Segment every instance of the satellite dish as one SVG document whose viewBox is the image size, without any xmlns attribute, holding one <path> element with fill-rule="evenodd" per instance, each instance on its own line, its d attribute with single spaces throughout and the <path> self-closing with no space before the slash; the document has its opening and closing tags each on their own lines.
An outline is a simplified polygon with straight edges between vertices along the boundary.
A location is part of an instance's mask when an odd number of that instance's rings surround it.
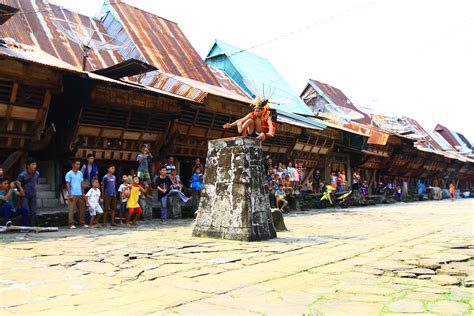
<svg viewBox="0 0 474 316">
<path fill-rule="evenodd" d="M 270 104 L 280 105 L 293 104 L 301 102 L 301 100 L 284 90 L 278 87 L 277 81 L 271 80 L 269 82 L 265 82 L 247 78 L 243 78 L 244 83 L 248 88 L 255 96 L 259 96 L 263 100 L 268 99 Z"/>
<path fill-rule="evenodd" d="M 90 49 L 101 50 L 118 50 L 124 47 L 124 43 L 118 40 L 113 38 L 108 34 L 98 31 L 93 28 L 87 27 L 81 24 L 62 19 L 52 18 L 51 20 L 55 26 L 71 40 L 79 45 L 83 52 L 83 71 L 86 67 L 86 61 L 89 56 Z"/>
</svg>

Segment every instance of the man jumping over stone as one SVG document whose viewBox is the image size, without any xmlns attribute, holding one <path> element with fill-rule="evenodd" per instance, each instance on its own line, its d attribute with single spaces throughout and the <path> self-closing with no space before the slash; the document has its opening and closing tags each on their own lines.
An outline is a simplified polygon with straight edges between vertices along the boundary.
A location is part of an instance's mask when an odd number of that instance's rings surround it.
<svg viewBox="0 0 474 316">
<path fill-rule="evenodd" d="M 232 123 L 227 123 L 222 127 L 226 129 L 237 126 L 238 131 L 242 136 L 246 136 L 255 137 L 259 140 L 263 142 L 268 136 L 273 137 L 275 132 L 276 127 L 272 121 L 271 117 L 271 113 L 268 104 L 268 100 L 260 101 L 260 98 L 257 96 L 253 104 L 253 111 L 243 118 L 239 119 Z"/>
</svg>

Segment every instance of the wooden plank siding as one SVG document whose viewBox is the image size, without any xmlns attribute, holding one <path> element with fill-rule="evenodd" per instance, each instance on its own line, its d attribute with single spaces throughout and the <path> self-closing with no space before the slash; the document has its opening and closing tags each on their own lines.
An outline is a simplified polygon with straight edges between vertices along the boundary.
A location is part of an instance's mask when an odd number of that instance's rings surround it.
<svg viewBox="0 0 474 316">
<path fill-rule="evenodd" d="M 41 133 L 43 132 L 53 91 L 61 91 L 61 81 L 57 72 L 37 66 L 13 60 L 4 59 L 0 61 L 0 148 L 4 150 L 28 150 L 37 145 L 41 138 Z"/>
</svg>

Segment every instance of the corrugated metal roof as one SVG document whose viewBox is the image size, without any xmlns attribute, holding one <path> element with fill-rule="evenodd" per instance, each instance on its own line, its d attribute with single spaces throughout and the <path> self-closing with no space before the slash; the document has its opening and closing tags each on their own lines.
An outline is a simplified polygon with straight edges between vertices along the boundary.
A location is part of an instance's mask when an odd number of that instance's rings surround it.
<svg viewBox="0 0 474 316">
<path fill-rule="evenodd" d="M 217 68 L 210 66 L 209 67 L 210 69 L 213 73 L 215 77 L 218 81 L 220 86 L 223 87 L 228 90 L 240 95 L 244 97 L 248 97 L 248 95 L 237 85 L 233 79 L 228 76 L 225 72 Z"/>
<path fill-rule="evenodd" d="M 33 63 L 55 69 L 86 76 L 94 80 L 105 82 L 113 86 L 125 87 L 159 94 L 190 101 L 195 101 L 192 99 L 188 98 L 164 91 L 151 87 L 139 85 L 135 83 L 118 80 L 102 76 L 91 72 L 83 71 L 79 68 L 71 65 L 43 51 L 39 48 L 34 46 L 22 45 L 23 48 L 13 48 L 0 45 L 0 56 Z"/>
<path fill-rule="evenodd" d="M 337 115 L 346 120 L 353 120 L 365 124 L 371 124 L 371 119 L 369 115 L 361 110 L 351 102 L 348 98 L 341 90 L 330 85 L 316 80 L 310 79 L 308 84 L 301 96 L 304 100 L 312 94 L 311 87 L 319 95 L 324 98 L 327 102 L 324 106 L 326 111 Z"/>
<path fill-rule="evenodd" d="M 5 37 L 10 37 L 21 43 L 38 46 L 44 51 L 53 56 L 71 65 L 82 68 L 83 53 L 80 45 L 72 41 L 68 38 L 53 24 L 52 19 L 61 19 L 76 23 L 88 28 L 96 29 L 99 32 L 106 33 L 102 24 L 97 20 L 68 10 L 61 7 L 42 0 L 0 0 L 8 5 L 15 7 L 23 11 L 36 11 L 36 14 L 17 14 L 0 27 L 0 36 Z M 111 66 L 123 60 L 119 54 L 115 51 L 103 50 L 99 51 L 92 49 L 89 53 L 86 68 L 88 70 L 95 70 Z"/>
<path fill-rule="evenodd" d="M 4 24 L 4 23 L 12 17 L 14 13 L 18 11 L 18 9 L 14 7 L 1 3 L 0 4 L 0 25 Z"/>
<path fill-rule="evenodd" d="M 105 27 L 110 35 L 128 44 L 127 48 L 120 51 L 123 57 L 142 59 L 148 63 L 153 65 L 163 72 L 193 79 L 202 82 L 218 86 L 218 82 L 211 71 L 203 61 L 177 24 L 153 14 L 124 3 L 111 3 L 106 2 L 102 11 L 108 13 L 103 19 Z"/>
<path fill-rule="evenodd" d="M 438 132 L 429 130 L 424 128 L 415 120 L 404 116 L 400 117 L 391 117 L 380 115 L 372 115 L 372 122 L 381 129 L 400 134 L 416 141 L 415 147 L 426 152 L 431 152 L 451 159 L 455 159 L 463 161 L 473 161 L 473 160 L 462 156 L 457 152 L 455 148 L 442 138 L 442 137 Z"/>
<path fill-rule="evenodd" d="M 288 83 L 268 60 L 251 52 L 243 50 L 218 40 L 216 40 L 212 48 L 205 59 L 206 63 L 223 71 L 230 77 L 249 95 L 253 97 L 258 94 L 261 98 L 268 98 L 270 101 L 270 106 L 276 110 L 306 115 L 313 115 L 312 111 L 304 104 Z"/>
<path fill-rule="evenodd" d="M 331 113 L 320 113 L 321 116 L 326 118 L 328 122 L 337 126 L 340 126 L 352 131 L 356 132 L 364 136 L 368 137 L 368 144 L 381 145 L 386 145 L 390 135 L 375 128 L 367 125 L 355 122 L 347 121 L 341 121 L 338 116 Z"/>
<path fill-rule="evenodd" d="M 277 120 L 278 122 L 282 122 L 301 127 L 318 130 L 322 130 L 326 128 L 327 127 L 326 123 L 320 120 L 311 118 L 306 118 L 306 117 L 289 112 L 279 110 L 277 116 Z"/>
<path fill-rule="evenodd" d="M 221 87 L 208 84 L 191 79 L 157 71 L 149 74 L 153 75 L 146 81 L 146 85 L 165 91 L 191 99 L 196 102 L 203 102 L 205 97 L 209 94 L 249 104 L 253 101 L 245 95 L 237 94 L 230 90 Z"/>
<path fill-rule="evenodd" d="M 471 143 L 461 134 L 449 129 L 441 124 L 436 124 L 435 131 L 440 135 L 453 147 L 461 154 L 465 155 L 469 157 L 474 157 L 474 152 Z"/>
</svg>

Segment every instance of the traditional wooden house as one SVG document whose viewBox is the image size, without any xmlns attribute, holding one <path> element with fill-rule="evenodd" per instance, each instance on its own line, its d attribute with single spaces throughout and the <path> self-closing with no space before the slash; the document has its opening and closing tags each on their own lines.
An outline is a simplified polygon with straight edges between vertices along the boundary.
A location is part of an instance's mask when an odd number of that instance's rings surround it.
<svg viewBox="0 0 474 316">
<path fill-rule="evenodd" d="M 407 118 L 391 118 L 380 115 L 369 115 L 350 101 L 341 90 L 324 83 L 311 79 L 301 95 L 306 104 L 321 117 L 325 117 L 326 121 L 361 133 L 367 136 L 367 146 L 361 150 L 352 148 L 343 143 L 337 143 L 336 148 L 350 157 L 351 167 L 359 169 L 363 177 L 369 181 L 369 188 L 374 188 L 380 178 L 399 179 L 399 180 L 418 179 L 434 184 L 442 179 L 445 185 L 448 178 L 457 177 L 466 178 L 467 174 L 463 166 L 470 164 L 457 154 L 454 149 L 441 139 L 437 132 L 428 131 L 424 129 L 414 120 Z M 330 168 L 334 170 L 337 166 L 344 167 L 336 163 Z"/>
<path fill-rule="evenodd" d="M 41 171 L 58 190 L 69 159 L 74 157 L 84 159 L 88 153 L 93 153 L 103 168 L 111 160 L 116 163 L 120 173 L 134 167 L 136 154 L 141 144 L 148 143 L 159 160 L 171 154 L 177 156 L 183 179 L 190 176 L 191 164 L 195 157 L 205 158 L 208 139 L 236 136 L 236 131 L 223 129 L 222 125 L 248 114 L 251 97 L 226 73 L 203 63 L 176 24 L 123 3 L 104 4 L 103 21 L 80 15 L 44 1 L 10 1 L 23 11 L 40 9 L 37 14 L 14 16 L 0 28 L 0 35 L 33 45 L 15 49 L 5 47 L 3 54 L 9 61 L 0 71 L 0 77 L 6 78 L 10 87 L 5 97 L 10 103 L 6 105 L 3 123 L 8 121 L 10 135 L 1 160 L 11 165 L 27 152 L 41 159 Z M 322 163 L 321 157 L 330 152 L 337 140 L 342 139 L 342 132 L 336 128 L 330 128 L 321 121 L 307 118 L 283 110 L 277 115 L 278 136 L 265 143 L 265 152 L 285 161 L 290 157 L 303 160 L 310 169 Z M 86 29 L 91 26 L 103 34 L 109 32 L 121 38 L 128 48 L 115 51 L 90 50 L 83 69 L 83 52 L 78 44 L 65 35 L 57 25 L 56 19 L 75 23 L 73 28 Z M 42 95 L 32 97 L 31 93 L 25 98 L 40 108 L 33 110 L 30 104 L 19 112 L 24 89 L 37 85 L 47 86 Z M 154 31 L 143 34 L 134 26 L 139 21 L 149 21 Z M 18 128 L 29 135 L 23 142 L 14 137 Z M 16 71 L 19 98 L 13 100 L 15 83 L 11 74 Z M 29 140 L 41 141 L 42 147 Z M 21 64 L 24 70 L 19 71 L 17 64 Z M 300 102 L 301 108 L 306 111 L 305 105 Z M 19 117 L 19 123 L 11 119 Z M 47 132 L 47 126 L 55 126 Z M 32 79 L 38 79 L 33 85 Z"/>
</svg>

